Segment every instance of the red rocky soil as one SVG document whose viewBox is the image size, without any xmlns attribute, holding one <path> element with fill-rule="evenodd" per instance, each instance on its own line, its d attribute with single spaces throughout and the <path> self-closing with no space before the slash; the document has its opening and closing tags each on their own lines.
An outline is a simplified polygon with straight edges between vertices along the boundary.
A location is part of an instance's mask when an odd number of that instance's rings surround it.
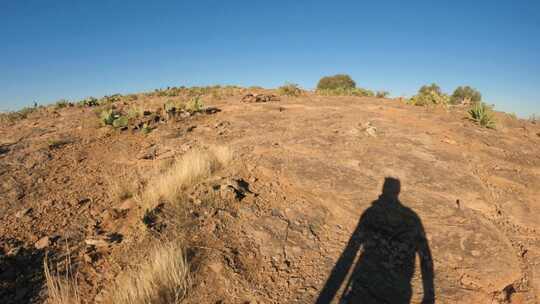
<svg viewBox="0 0 540 304">
<path fill-rule="evenodd" d="M 180 238 L 186 247 L 192 273 L 192 286 L 184 303 L 330 303 L 338 303 L 340 297 L 362 298 L 362 303 L 409 303 L 393 297 L 396 292 L 412 293 L 410 303 L 420 303 L 425 293 L 422 286 L 432 286 L 436 303 L 537 303 L 540 298 L 540 126 L 497 113 L 498 129 L 483 129 L 467 119 L 465 108 L 428 108 L 411 106 L 395 100 L 352 97 L 322 97 L 313 95 L 269 101 L 265 103 L 242 103 L 240 95 L 220 100 L 207 99 L 204 103 L 222 110 L 160 121 L 148 135 L 129 129 L 123 131 L 101 126 L 93 108 L 72 107 L 38 112 L 26 119 L 0 127 L 0 303 L 43 303 L 46 296 L 43 274 L 43 259 L 46 254 L 52 264 L 61 263 L 69 252 L 85 303 L 99 303 L 118 274 L 144 258 L 149 243 L 160 238 Z M 161 206 L 146 215 L 134 198 L 118 198 L 115 183 L 128 183 L 134 193 L 140 192 L 158 168 L 166 168 L 172 159 L 191 149 L 217 145 L 230 146 L 235 156 L 228 166 L 187 191 L 183 206 Z M 399 197 L 379 199 L 386 176 L 401 180 Z M 142 98 L 131 103 L 156 104 L 163 100 Z"/>
</svg>

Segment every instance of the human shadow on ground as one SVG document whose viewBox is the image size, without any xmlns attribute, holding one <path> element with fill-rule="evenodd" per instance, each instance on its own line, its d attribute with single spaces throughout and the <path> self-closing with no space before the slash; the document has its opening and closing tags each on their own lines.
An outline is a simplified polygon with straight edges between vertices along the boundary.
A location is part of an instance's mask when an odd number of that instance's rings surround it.
<svg viewBox="0 0 540 304">
<path fill-rule="evenodd" d="M 43 283 L 43 263 L 44 251 L 33 248 L 27 248 L 22 246 L 19 246 L 7 253 L 0 247 L 0 303 L 6 304 L 27 303 L 32 303 L 38 299 Z M 5 239 L 0 239 L 0 244 L 6 244 Z M 12 242 L 19 244 L 18 240 L 9 240 Z"/>
<path fill-rule="evenodd" d="M 316 301 L 317 304 L 326 304 L 331 303 L 340 291 L 340 301 L 334 303 L 347 304 L 359 303 L 366 304 L 376 303 L 409 304 L 412 296 L 411 280 L 415 270 L 415 259 L 417 252 L 420 258 L 420 266 L 423 289 L 423 304 L 434 303 L 434 274 L 432 258 L 429 246 L 421 220 L 415 212 L 398 201 L 401 185 L 399 179 L 387 177 L 385 180 L 381 195 L 362 215 L 346 247 L 337 261 Z"/>
</svg>

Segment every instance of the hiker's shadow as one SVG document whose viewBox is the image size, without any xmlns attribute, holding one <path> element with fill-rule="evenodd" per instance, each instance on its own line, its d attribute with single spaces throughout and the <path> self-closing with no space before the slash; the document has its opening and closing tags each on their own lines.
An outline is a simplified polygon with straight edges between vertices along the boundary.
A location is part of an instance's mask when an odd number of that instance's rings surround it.
<svg viewBox="0 0 540 304">
<path fill-rule="evenodd" d="M 355 230 L 329 276 L 327 281 L 316 302 L 318 304 L 324 304 L 331 303 L 339 292 L 341 300 L 334 303 L 350 304 L 355 303 L 376 303 L 409 304 L 412 296 L 411 280 L 415 270 L 415 259 L 417 252 L 420 258 L 420 267 L 423 286 L 423 303 L 434 303 L 433 263 L 429 247 L 421 221 L 417 214 L 399 201 L 400 181 L 394 178 L 386 178 L 381 195 L 362 215 Z"/>
</svg>

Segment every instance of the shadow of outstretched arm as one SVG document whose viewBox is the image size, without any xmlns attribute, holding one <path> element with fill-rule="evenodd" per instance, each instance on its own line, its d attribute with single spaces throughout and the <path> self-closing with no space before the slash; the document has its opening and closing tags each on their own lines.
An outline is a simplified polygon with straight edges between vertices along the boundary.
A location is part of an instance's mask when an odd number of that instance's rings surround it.
<svg viewBox="0 0 540 304">
<path fill-rule="evenodd" d="M 420 238 L 417 249 L 420 259 L 420 264 L 422 280 L 423 288 L 423 297 L 422 304 L 431 304 L 435 303 L 434 282 L 434 269 L 432 257 L 428 241 L 426 237 L 424 229 L 422 224 L 420 222 Z"/>
<path fill-rule="evenodd" d="M 355 230 L 351 236 L 346 247 L 337 261 L 315 303 L 318 304 L 326 304 L 331 303 L 344 281 L 351 268 L 360 249 L 362 244 L 362 234 L 361 223 L 363 222 L 361 217 Z"/>
</svg>

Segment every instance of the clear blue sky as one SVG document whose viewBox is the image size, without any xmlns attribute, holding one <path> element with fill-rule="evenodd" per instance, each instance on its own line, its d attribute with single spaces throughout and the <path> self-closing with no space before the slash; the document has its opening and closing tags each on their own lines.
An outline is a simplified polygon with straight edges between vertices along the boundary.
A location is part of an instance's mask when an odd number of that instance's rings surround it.
<svg viewBox="0 0 540 304">
<path fill-rule="evenodd" d="M 274 88 L 287 80 L 312 89 L 321 76 L 337 73 L 348 73 L 363 87 L 388 90 L 394 95 L 412 95 L 422 84 L 436 82 L 449 93 L 458 85 L 469 84 L 480 89 L 486 101 L 495 104 L 498 109 L 526 116 L 540 111 L 540 0 L 490 1 L 480 0 L 470 1 L 291 1 L 155 1 L 1 0 L 0 5 L 0 109 L 15 109 L 36 102 L 49 103 L 61 98 L 78 99 L 89 96 L 142 91 L 168 86 L 222 84 L 256 85 Z"/>
</svg>

